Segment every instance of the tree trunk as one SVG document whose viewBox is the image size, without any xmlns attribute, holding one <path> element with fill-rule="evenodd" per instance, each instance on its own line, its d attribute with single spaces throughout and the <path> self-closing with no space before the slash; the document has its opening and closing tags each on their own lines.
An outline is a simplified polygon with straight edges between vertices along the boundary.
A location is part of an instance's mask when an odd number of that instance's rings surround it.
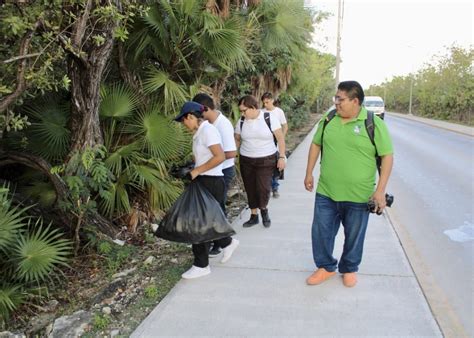
<svg viewBox="0 0 474 338">
<path fill-rule="evenodd" d="M 71 138 L 71 153 L 88 147 L 92 147 L 98 144 L 103 144 L 103 139 L 100 127 L 99 115 L 100 93 L 100 87 L 104 70 L 112 51 L 114 39 L 113 34 L 119 22 L 111 20 L 97 22 L 91 17 L 94 7 L 101 4 L 89 0 L 81 15 L 72 28 L 72 41 L 73 49 L 81 53 L 71 53 L 68 65 L 68 72 L 71 83 L 71 114 L 70 125 L 72 133 Z M 99 46 L 92 38 L 95 33 L 105 38 Z"/>
<path fill-rule="evenodd" d="M 15 152 L 0 152 L 0 167 L 7 165 L 18 164 L 32 168 L 48 177 L 55 189 L 57 198 L 56 199 L 56 206 L 60 200 L 69 203 L 73 203 L 69 198 L 67 186 L 63 180 L 57 175 L 51 173 L 51 167 L 49 163 L 40 157 L 30 154 Z M 92 228 L 95 228 L 110 239 L 115 238 L 118 232 L 118 228 L 112 223 L 94 211 L 90 211 L 84 216 L 83 223 Z M 51 213 L 57 217 L 51 216 L 62 223 L 62 225 L 71 230 L 73 230 L 75 226 L 75 217 L 71 217 L 71 214 L 60 211 L 56 210 Z"/>
</svg>

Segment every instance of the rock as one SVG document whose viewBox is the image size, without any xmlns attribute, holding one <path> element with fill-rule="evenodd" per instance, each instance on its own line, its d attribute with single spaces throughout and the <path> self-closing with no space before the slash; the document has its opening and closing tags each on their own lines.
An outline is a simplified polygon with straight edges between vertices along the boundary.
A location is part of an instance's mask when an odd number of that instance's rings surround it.
<svg viewBox="0 0 474 338">
<path fill-rule="evenodd" d="M 144 261 L 144 265 L 149 265 L 153 263 L 155 259 L 155 257 L 154 256 L 150 256 Z"/>
<path fill-rule="evenodd" d="M 86 311 L 80 310 L 69 316 L 64 316 L 56 319 L 53 325 L 53 329 L 51 333 L 50 337 L 55 338 L 70 338 L 82 336 L 86 331 L 92 321 L 92 314 Z"/>
<path fill-rule="evenodd" d="M 111 277 L 114 279 L 115 279 L 127 276 L 128 275 L 136 270 L 136 267 L 132 267 L 134 268 L 127 269 L 118 273 L 115 274 Z"/>
<path fill-rule="evenodd" d="M 92 299 L 92 304 L 99 303 L 104 299 L 112 297 L 116 292 L 118 288 L 124 288 L 126 285 L 126 281 L 120 278 L 118 278 L 113 281 L 98 294 Z"/>
<path fill-rule="evenodd" d="M 111 313 L 112 312 L 110 307 L 106 306 L 107 307 L 102 308 L 102 312 L 106 315 L 110 315 Z"/>
<path fill-rule="evenodd" d="M 113 338 L 119 335 L 120 334 L 120 330 L 119 329 L 115 329 L 110 332 L 110 337 Z"/>
<path fill-rule="evenodd" d="M 4 332 L 0 332 L 0 338 L 26 338 L 26 335 L 22 333 L 13 333 L 9 331 L 2 331 Z"/>
<path fill-rule="evenodd" d="M 41 314 L 31 319 L 26 330 L 26 334 L 34 336 L 38 331 L 44 330 L 43 329 L 54 320 L 54 314 Z"/>
<path fill-rule="evenodd" d="M 151 224 L 152 232 L 155 233 L 159 226 L 157 225 L 159 224 L 153 223 Z"/>
<path fill-rule="evenodd" d="M 51 312 L 55 311 L 59 304 L 59 302 L 57 300 L 53 299 L 52 300 L 48 302 L 48 303 L 45 307 L 46 311 Z"/>
</svg>

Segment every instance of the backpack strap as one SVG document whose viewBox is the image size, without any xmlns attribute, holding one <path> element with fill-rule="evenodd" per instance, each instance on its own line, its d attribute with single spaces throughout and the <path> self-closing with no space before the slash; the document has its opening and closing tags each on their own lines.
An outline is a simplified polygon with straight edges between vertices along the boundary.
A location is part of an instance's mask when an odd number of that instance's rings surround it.
<svg viewBox="0 0 474 338">
<path fill-rule="evenodd" d="M 275 146 L 276 144 L 277 146 L 277 141 L 275 135 L 274 135 L 271 127 L 270 114 L 269 112 L 264 112 L 264 118 L 267 125 L 269 129 L 272 134 Z"/>
<path fill-rule="evenodd" d="M 321 160 L 322 162 L 323 148 L 323 142 L 324 132 L 327 125 L 335 116 L 337 111 L 338 110 L 334 109 L 329 112 L 323 122 L 322 132 L 321 137 L 321 144 L 320 146 Z"/>
<path fill-rule="evenodd" d="M 381 158 L 378 154 L 377 148 L 375 142 L 375 129 L 374 118 L 374 114 L 372 111 L 368 111 L 367 114 L 367 118 L 365 121 L 365 125 L 367 133 L 372 144 L 374 145 L 375 149 L 376 165 L 378 171 L 380 175 L 381 165 Z"/>
<path fill-rule="evenodd" d="M 264 119 L 269 129 L 273 136 L 274 144 L 277 145 L 277 141 L 275 136 L 271 128 L 270 113 L 268 112 L 264 112 Z M 240 119 L 240 131 L 242 134 L 242 130 L 243 124 L 245 119 L 244 116 L 241 116 Z"/>
</svg>

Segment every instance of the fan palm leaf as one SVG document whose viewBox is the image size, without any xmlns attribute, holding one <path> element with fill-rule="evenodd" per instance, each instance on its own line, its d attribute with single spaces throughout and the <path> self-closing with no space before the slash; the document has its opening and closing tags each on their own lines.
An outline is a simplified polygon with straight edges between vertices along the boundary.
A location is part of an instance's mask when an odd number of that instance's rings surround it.
<svg viewBox="0 0 474 338">
<path fill-rule="evenodd" d="M 46 97 L 25 109 L 25 113 L 31 118 L 32 122 L 31 126 L 27 130 L 27 136 L 29 140 L 28 147 L 33 153 L 42 157 L 49 161 L 62 159 L 67 153 L 69 149 L 70 137 L 70 131 L 67 127 L 70 113 L 69 105 L 57 97 Z"/>
<path fill-rule="evenodd" d="M 21 285 L 9 285 L 4 283 L 0 285 L 0 318 L 6 319 L 9 317 L 10 313 L 14 311 L 24 300 L 25 296 L 21 289 Z"/>
<path fill-rule="evenodd" d="M 104 118 L 113 118 L 118 119 L 130 116 L 139 104 L 140 100 L 138 95 L 124 83 L 120 83 L 109 86 L 102 86 L 101 91 L 101 101 L 99 111 L 100 116 Z"/>
<path fill-rule="evenodd" d="M 63 265 L 67 266 L 68 256 L 70 255 L 72 246 L 70 241 L 61 238 L 62 234 L 56 229 L 51 229 L 51 224 L 44 228 L 41 218 L 35 224 L 32 231 L 18 236 L 17 240 L 12 251 L 12 259 L 16 264 L 16 272 L 20 279 L 25 282 L 38 282 L 44 280 L 52 271 L 56 265 Z"/>
<path fill-rule="evenodd" d="M 4 185 L 0 190 L 0 250 L 6 251 L 14 241 L 18 235 L 21 228 L 24 227 L 27 216 L 24 216 L 24 213 L 28 208 L 21 209 L 17 207 L 12 207 L 8 195 L 9 189 Z"/>
<path fill-rule="evenodd" d="M 128 124 L 125 130 L 132 135 L 135 135 L 143 150 L 153 157 L 156 157 L 166 161 L 178 158 L 186 148 L 186 144 L 182 130 L 177 123 L 172 122 L 167 118 L 153 110 L 152 111 L 139 113 L 137 118 Z"/>
</svg>

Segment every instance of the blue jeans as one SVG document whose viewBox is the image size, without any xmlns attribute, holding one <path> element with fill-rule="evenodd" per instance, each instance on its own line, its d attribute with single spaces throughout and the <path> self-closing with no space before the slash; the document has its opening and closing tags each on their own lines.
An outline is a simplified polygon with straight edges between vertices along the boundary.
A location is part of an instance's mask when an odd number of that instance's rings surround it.
<svg viewBox="0 0 474 338">
<path fill-rule="evenodd" d="M 335 271 L 337 266 L 340 273 L 356 272 L 361 261 L 362 257 L 364 241 L 368 222 L 369 214 L 367 207 L 367 203 L 343 202 L 336 202 L 327 197 L 317 193 L 315 200 L 314 215 L 312 227 L 312 245 L 314 262 L 318 268 L 323 268 L 330 272 Z M 341 222 L 344 228 L 344 241 L 343 252 L 338 265 L 338 261 L 333 256 L 334 245 L 336 236 Z"/>
<path fill-rule="evenodd" d="M 274 174 L 272 177 L 272 191 L 278 191 L 279 184 L 278 181 L 278 176 L 277 178 Z"/>
<path fill-rule="evenodd" d="M 226 204 L 227 200 L 227 194 L 230 184 L 234 178 L 236 174 L 235 171 L 235 166 L 232 166 L 222 170 L 224 177 L 225 186 L 224 187 L 224 205 Z"/>
</svg>

